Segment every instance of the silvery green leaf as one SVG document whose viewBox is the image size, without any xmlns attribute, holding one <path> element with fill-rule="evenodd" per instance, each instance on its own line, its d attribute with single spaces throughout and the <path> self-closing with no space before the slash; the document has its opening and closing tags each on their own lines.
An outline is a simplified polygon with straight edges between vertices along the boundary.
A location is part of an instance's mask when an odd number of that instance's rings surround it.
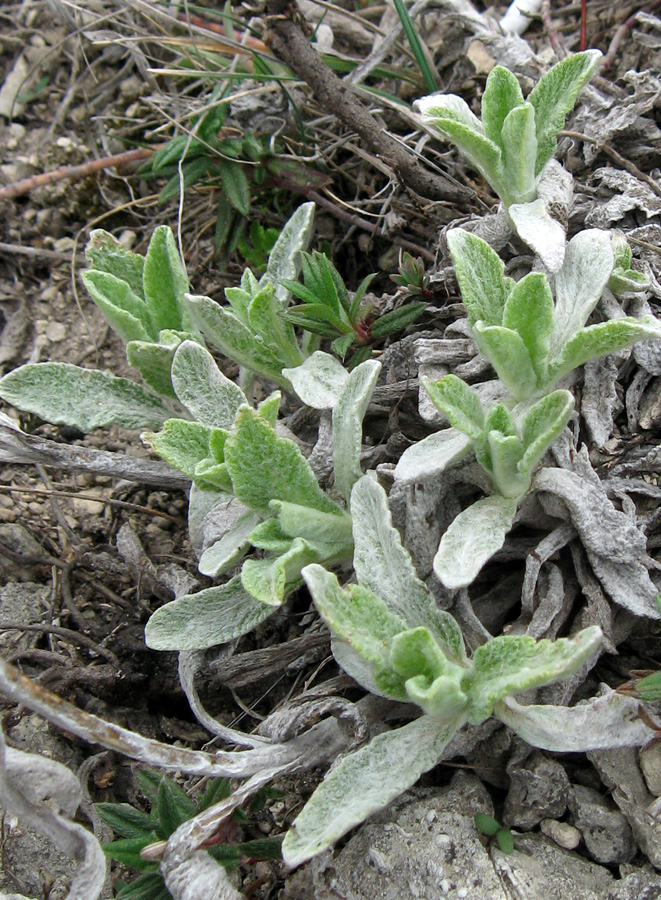
<svg viewBox="0 0 661 900">
<path fill-rule="evenodd" d="M 168 226 L 158 226 L 153 233 L 145 259 L 143 274 L 143 282 L 145 301 L 151 317 L 158 330 L 167 329 L 182 330 L 183 295 L 188 289 L 188 278 L 176 245 L 172 231 Z"/>
<path fill-rule="evenodd" d="M 506 536 L 512 526 L 516 511 L 516 501 L 511 499 L 495 495 L 479 500 L 456 517 L 443 536 L 433 563 L 434 572 L 443 584 L 450 589 L 456 589 L 467 586 L 473 582 L 483 566 L 503 545 Z"/>
<path fill-rule="evenodd" d="M 269 557 L 259 560 L 249 559 L 244 562 L 241 573 L 241 580 L 244 588 L 249 594 L 263 604 L 273 607 L 281 604 L 287 592 L 300 578 L 301 570 L 309 564 L 324 559 L 325 554 L 318 545 L 296 537 L 285 552 L 276 557 Z"/>
<path fill-rule="evenodd" d="M 126 355 L 128 363 L 139 370 L 144 382 L 161 395 L 177 399 L 172 385 L 171 374 L 172 362 L 175 352 L 181 341 L 189 337 L 184 333 L 165 330 L 160 332 L 158 342 L 148 341 L 130 341 L 126 347 Z"/>
<path fill-rule="evenodd" d="M 490 466 L 485 467 L 491 474 L 498 491 L 505 497 L 516 499 L 525 494 L 530 485 L 530 476 L 520 465 L 524 452 L 523 444 L 516 435 L 505 435 L 498 431 L 491 431 L 488 435 L 489 457 Z"/>
<path fill-rule="evenodd" d="M 378 696 L 387 697 L 386 693 L 380 689 L 374 677 L 372 665 L 367 661 L 352 647 L 335 636 L 331 635 L 331 651 L 338 665 L 352 678 L 367 691 Z"/>
<path fill-rule="evenodd" d="M 248 309 L 252 300 L 253 294 L 245 290 L 241 287 L 227 287 L 225 290 L 225 296 L 232 310 L 241 323 L 248 327 Z M 250 272 L 249 268 L 246 272 Z"/>
<path fill-rule="evenodd" d="M 608 232 L 595 229 L 589 229 L 578 233 L 567 245 L 564 263 L 555 280 L 555 326 L 550 341 L 550 356 L 558 356 L 567 343 L 585 324 L 600 298 L 612 272 L 614 257 Z"/>
<path fill-rule="evenodd" d="M 456 146 L 460 153 L 475 170 L 479 172 L 498 194 L 500 195 L 503 175 L 502 152 L 499 147 L 482 134 L 459 122 L 448 118 L 437 119 L 430 123 L 434 129 Z"/>
<path fill-rule="evenodd" d="M 462 124 L 479 134 L 484 134 L 484 129 L 479 118 L 473 114 L 468 105 L 460 96 L 451 94 L 437 93 L 420 98 L 414 102 L 413 107 L 421 116 L 424 123 L 430 125 L 435 125 L 437 119 L 448 119 Z"/>
<path fill-rule="evenodd" d="M 277 357 L 280 367 L 284 366 L 293 367 L 300 365 L 303 361 L 303 356 L 299 347 L 294 329 L 285 317 L 284 310 L 271 285 L 265 285 L 253 298 L 248 309 L 248 326 L 255 336 L 255 340 L 261 340 Z"/>
<path fill-rule="evenodd" d="M 235 495 L 248 506 L 268 514 L 270 500 L 281 500 L 329 513 L 337 513 L 339 508 L 320 488 L 313 472 L 302 453 L 292 441 L 277 436 L 275 432 L 257 412 L 246 406 L 239 410 L 234 434 L 226 441 L 224 449 L 225 459 L 233 483 Z"/>
<path fill-rule="evenodd" d="M 362 425 L 364 416 L 381 369 L 381 364 L 372 360 L 366 360 L 350 372 L 343 389 L 333 409 L 332 416 L 333 455 L 335 486 L 348 501 L 354 483 L 362 476 L 360 461 L 362 445 Z"/>
<path fill-rule="evenodd" d="M 498 65 L 493 68 L 488 76 L 481 106 L 482 126 L 487 137 L 502 148 L 501 132 L 506 118 L 512 110 L 524 104 L 524 99 L 516 76 L 506 68 Z"/>
<path fill-rule="evenodd" d="M 289 380 L 298 396 L 306 405 L 319 410 L 330 409 L 334 407 L 346 385 L 349 375 L 343 366 L 335 357 L 321 351 L 315 351 L 299 367 L 283 369 L 282 374 Z"/>
<path fill-rule="evenodd" d="M 391 665 L 405 680 L 405 690 L 410 700 L 422 708 L 424 712 L 438 719 L 451 719 L 464 714 L 468 704 L 468 697 L 462 685 L 470 668 L 466 665 L 458 665 L 449 661 L 426 627 L 418 627 L 398 634 L 392 639 L 390 657 Z"/>
<path fill-rule="evenodd" d="M 547 374 L 549 339 L 554 323 L 554 308 L 553 299 L 547 277 L 539 273 L 530 273 L 515 284 L 506 302 L 503 317 L 503 326 L 517 332 L 527 349 L 537 378 L 542 385 L 545 381 Z"/>
<path fill-rule="evenodd" d="M 352 544 L 352 523 L 351 516 L 347 513 L 338 509 L 331 513 L 279 500 L 272 500 L 269 507 L 276 513 L 277 518 L 284 533 L 291 537 L 301 537 L 311 541 L 316 541 L 350 548 Z"/>
<path fill-rule="evenodd" d="M 186 407 L 197 422 L 213 428 L 231 429 L 239 407 L 248 402 L 242 390 L 222 373 L 210 353 L 198 343 L 189 340 L 181 343 L 174 356 L 171 375 L 173 387 L 180 402 Z"/>
<path fill-rule="evenodd" d="M 315 205 L 312 201 L 303 204 L 296 210 L 285 224 L 269 255 L 267 267 L 259 283 L 260 287 L 268 283 L 274 284 L 277 297 L 286 306 L 290 298 L 289 292 L 280 282 L 287 280 L 297 280 L 301 267 L 300 252 L 307 250 L 312 237 L 314 221 Z"/>
<path fill-rule="evenodd" d="M 494 703 L 511 694 L 518 693 L 533 687 L 538 687 L 567 678 L 597 654 L 602 645 L 603 633 L 599 627 L 593 626 L 580 631 L 574 638 L 563 638 L 552 641 L 546 639 L 538 640 L 526 635 L 496 637 L 476 649 L 473 659 L 473 673 L 467 680 L 470 706 L 468 720 L 477 725 L 491 716 Z"/>
<path fill-rule="evenodd" d="M 504 264 L 498 255 L 484 240 L 462 229 L 453 229 L 447 233 L 447 241 L 454 265 L 465 308 L 471 325 L 481 320 L 485 325 L 501 325 L 504 308 L 508 293 L 508 286 L 504 276 Z"/>
<path fill-rule="evenodd" d="M 383 599 L 391 611 L 403 618 L 409 627 L 426 626 L 449 658 L 459 660 L 465 659 L 465 650 L 461 631 L 453 617 L 437 608 L 435 600 L 426 586 L 418 577 L 409 554 L 403 545 L 400 534 L 394 526 L 385 491 L 372 476 L 364 476 L 353 487 L 350 506 L 353 523 L 354 547 L 353 565 L 359 584 L 369 589 Z"/>
<path fill-rule="evenodd" d="M 64 363 L 48 362 L 21 366 L 0 379 L 0 397 L 17 408 L 34 414 L 51 423 L 72 425 L 85 432 L 112 424 L 128 429 L 159 426 L 172 415 L 163 405 L 161 399 L 132 381 L 114 376 L 105 372 L 87 369 Z"/>
<path fill-rule="evenodd" d="M 381 809 L 414 784 L 422 774 L 434 766 L 461 724 L 461 720 L 440 723 L 428 716 L 422 717 L 396 730 L 380 734 L 367 745 L 346 757 L 330 771 L 297 818 L 284 840 L 282 851 L 285 863 L 290 866 L 299 865 L 324 850 L 373 813 Z"/>
<path fill-rule="evenodd" d="M 198 462 L 194 470 L 193 476 L 194 482 L 204 489 L 218 491 L 226 493 L 231 493 L 232 489 L 232 483 L 225 464 L 215 461 L 211 456 Z"/>
<path fill-rule="evenodd" d="M 223 536 L 206 548 L 200 558 L 198 568 L 201 574 L 214 578 L 226 571 L 240 559 L 246 553 L 250 546 L 250 535 L 261 519 L 257 514 L 250 511 L 237 501 L 233 501 L 239 511 L 242 511 Z"/>
<path fill-rule="evenodd" d="M 313 564 L 305 567 L 302 573 L 319 613 L 328 626 L 333 636 L 351 647 L 370 666 L 372 675 L 380 693 L 393 699 L 406 700 L 407 696 L 404 686 L 404 678 L 393 668 L 390 658 L 390 646 L 395 635 L 408 629 L 406 621 L 389 608 L 382 598 L 367 588 L 350 584 L 347 589 L 341 588 L 335 575 L 327 571 L 320 565 Z"/>
<path fill-rule="evenodd" d="M 282 397 L 281 391 L 276 390 L 257 405 L 257 411 L 260 416 L 265 419 L 271 427 L 275 429 L 276 425 Z"/>
<path fill-rule="evenodd" d="M 146 432 L 142 434 L 143 441 L 148 444 L 165 460 L 191 478 L 194 476 L 197 464 L 209 456 L 209 437 L 210 429 L 204 425 L 186 420 L 171 418 L 165 422 L 162 431 L 156 433 Z"/>
<path fill-rule="evenodd" d="M 573 108 L 579 93 L 595 72 L 602 55 L 599 50 L 589 50 L 568 57 L 558 63 L 543 76 L 528 96 L 528 100 L 535 109 L 535 113 L 538 148 L 536 174 L 540 173 L 544 166 L 555 153 L 557 134 L 564 126 L 566 116 Z"/>
<path fill-rule="evenodd" d="M 474 441 L 479 439 L 482 433 L 484 425 L 484 414 L 478 394 L 460 378 L 454 375 L 448 375 L 436 382 L 426 378 L 421 379 L 430 398 L 438 410 L 444 414 L 454 428 L 466 435 Z"/>
<path fill-rule="evenodd" d="M 188 535 L 196 555 L 200 556 L 204 547 L 218 539 L 226 530 L 224 525 L 225 511 L 228 504 L 232 502 L 238 504 L 232 495 L 214 491 L 204 490 L 193 484 L 189 492 L 188 513 Z"/>
<path fill-rule="evenodd" d="M 650 286 L 650 280 L 644 273 L 631 269 L 627 269 L 615 267 L 608 282 L 608 288 L 617 295 L 623 294 L 629 292 L 639 292 L 644 291 Z"/>
<path fill-rule="evenodd" d="M 432 434 L 408 448 L 403 453 L 395 469 L 395 480 L 404 484 L 420 483 L 434 479 L 447 469 L 462 460 L 470 451 L 472 447 L 472 440 L 452 427 Z"/>
<path fill-rule="evenodd" d="M 517 400 L 524 400 L 535 395 L 540 387 L 530 355 L 524 342 L 517 332 L 504 327 L 494 326 L 485 327 L 479 322 L 474 326 L 473 333 L 475 342 L 483 356 L 489 360 L 502 382 Z"/>
<path fill-rule="evenodd" d="M 623 232 L 618 230 L 611 232 L 611 243 L 614 255 L 614 265 L 616 269 L 621 269 L 625 270 L 630 268 L 632 260 L 632 252 L 627 240 Z"/>
<path fill-rule="evenodd" d="M 132 290 L 128 283 L 110 273 L 94 270 L 82 272 L 82 279 L 91 297 L 102 313 L 107 322 L 124 343 L 134 340 L 149 341 L 156 339 L 157 331 L 152 322 L 146 304 Z"/>
<path fill-rule="evenodd" d="M 541 198 L 531 202 L 519 203 L 514 203 L 508 207 L 507 212 L 517 234 L 534 252 L 540 259 L 549 272 L 556 273 L 562 268 L 565 257 L 566 247 L 566 238 L 565 231 L 560 223 L 549 215 L 545 201 Z"/>
<path fill-rule="evenodd" d="M 144 258 L 140 255 L 127 250 L 113 235 L 102 229 L 93 229 L 84 252 L 92 270 L 109 273 L 120 280 L 127 283 L 133 293 L 144 302 L 143 278 Z"/>
<path fill-rule="evenodd" d="M 641 340 L 658 340 L 661 336 L 661 322 L 651 316 L 646 316 L 640 319 L 635 319 L 628 317 L 601 323 L 584 328 L 568 341 L 550 367 L 549 376 L 550 386 L 566 374 L 589 360 L 622 350 Z"/>
<path fill-rule="evenodd" d="M 250 535 L 251 543 L 257 548 L 269 551 L 278 555 L 286 552 L 290 549 L 292 542 L 292 537 L 284 532 L 279 521 L 275 518 L 269 518 L 259 523 L 254 529 Z"/>
<path fill-rule="evenodd" d="M 273 608 L 257 601 L 243 589 L 240 577 L 236 576 L 226 584 L 209 588 L 194 594 L 186 595 L 163 606 L 152 615 L 145 629 L 145 641 L 150 648 L 158 650 L 200 650 L 231 641 L 250 632 L 273 613 Z"/>
<path fill-rule="evenodd" d="M 530 475 L 533 469 L 557 438 L 569 420 L 574 407 L 574 399 L 572 394 L 564 389 L 554 392 L 539 400 L 527 413 L 522 423 L 522 436 L 525 452 L 520 464 L 521 470 Z"/>
<path fill-rule="evenodd" d="M 503 124 L 501 142 L 503 153 L 502 199 L 507 207 L 513 202 L 528 203 L 536 198 L 535 162 L 537 150 L 537 141 L 535 133 L 535 114 L 532 106 L 528 103 L 513 109 L 507 116 Z"/>
<path fill-rule="evenodd" d="M 267 377 L 272 381 L 288 389 L 290 385 L 281 374 L 282 363 L 276 354 L 270 349 L 228 309 L 222 307 L 210 298 L 203 296 L 195 296 L 186 294 L 185 301 L 189 314 L 194 324 L 213 346 L 217 347 L 223 354 L 238 364 Z"/>
<path fill-rule="evenodd" d="M 535 705 L 523 706 L 510 697 L 495 704 L 494 714 L 528 743 L 532 746 L 552 752 L 578 752 L 632 746 L 642 746 L 654 737 L 655 733 L 639 716 L 640 702 L 636 698 L 610 690 L 606 694 L 571 707 L 547 705 Z"/>
</svg>

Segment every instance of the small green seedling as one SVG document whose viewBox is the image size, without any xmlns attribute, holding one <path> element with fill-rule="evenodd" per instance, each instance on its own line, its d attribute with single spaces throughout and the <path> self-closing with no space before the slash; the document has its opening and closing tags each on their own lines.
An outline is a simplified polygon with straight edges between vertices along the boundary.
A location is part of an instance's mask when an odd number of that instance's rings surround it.
<svg viewBox="0 0 661 900">
<path fill-rule="evenodd" d="M 406 251 L 402 255 L 398 273 L 390 275 L 390 279 L 397 285 L 400 291 L 407 296 L 419 296 L 427 300 L 431 299 L 432 293 L 429 287 L 430 279 L 425 270 L 424 263 L 421 257 L 416 258 Z"/>
<path fill-rule="evenodd" d="M 192 800 L 177 783 L 171 779 L 151 771 L 136 772 L 136 779 L 152 810 L 147 813 L 127 803 L 97 803 L 95 808 L 101 820 L 121 837 L 103 846 L 106 856 L 142 873 L 135 880 L 120 886 L 116 896 L 122 900 L 171 900 L 171 895 L 165 885 L 154 850 L 171 836 L 180 825 L 217 803 L 229 797 L 231 791 L 229 779 L 215 779 L 210 781 L 197 800 Z M 239 828 L 251 821 L 243 809 L 237 809 L 213 845 L 203 848 L 228 871 L 236 869 L 239 865 L 260 860 L 281 858 L 281 837 L 237 841 Z M 254 798 L 251 809 L 256 809 L 263 800 L 264 791 Z"/>
<path fill-rule="evenodd" d="M 409 303 L 375 319 L 371 316 L 371 304 L 365 300 L 365 293 L 375 275 L 365 276 L 354 295 L 350 295 L 339 272 L 324 253 L 302 254 L 302 271 L 304 284 L 288 280 L 285 285 L 303 304 L 289 308 L 286 314 L 288 320 L 293 324 L 303 328 L 309 332 L 332 340 L 331 347 L 343 360 L 350 348 L 357 346 L 361 348 L 352 360 L 353 366 L 369 356 L 369 346 L 373 341 L 400 331 L 421 316 L 426 304 L 422 302 Z"/>
<path fill-rule="evenodd" d="M 514 838 L 511 830 L 500 825 L 496 819 L 484 813 L 478 813 L 474 815 L 475 825 L 480 832 L 486 836 L 495 839 L 501 851 L 508 855 L 512 853 L 514 848 Z"/>
</svg>

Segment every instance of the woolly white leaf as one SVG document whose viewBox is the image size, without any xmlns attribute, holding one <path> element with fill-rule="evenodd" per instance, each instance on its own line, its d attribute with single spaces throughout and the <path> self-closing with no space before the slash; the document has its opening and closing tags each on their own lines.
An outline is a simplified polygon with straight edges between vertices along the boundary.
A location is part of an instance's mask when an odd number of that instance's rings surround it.
<svg viewBox="0 0 661 900">
<path fill-rule="evenodd" d="M 333 410 L 332 419 L 332 428 L 334 451 L 335 487 L 348 499 L 354 484 L 361 476 L 360 458 L 362 446 L 362 424 L 364 416 L 381 369 L 380 363 L 369 359 L 355 368 L 350 374 Z"/>
<path fill-rule="evenodd" d="M 283 369 L 282 374 L 289 380 L 299 397 L 306 405 L 318 410 L 331 409 L 335 406 L 349 378 L 349 374 L 335 357 L 321 351 L 316 351 L 299 366 L 295 368 Z"/>
<path fill-rule="evenodd" d="M 408 448 L 402 455 L 395 469 L 394 475 L 395 480 L 404 484 L 420 483 L 431 480 L 439 476 L 448 468 L 459 462 L 470 452 L 472 445 L 472 440 L 452 427 L 432 434 Z"/>
<path fill-rule="evenodd" d="M 259 283 L 261 289 L 267 282 L 274 285 L 277 299 L 286 305 L 290 298 L 290 293 L 280 282 L 288 280 L 296 280 L 301 269 L 300 252 L 308 248 L 312 237 L 314 221 L 315 207 L 314 202 L 306 202 L 299 207 L 285 224 L 270 253 L 266 270 Z"/>
<path fill-rule="evenodd" d="M 195 421 L 207 426 L 222 428 L 229 430 L 233 424 L 239 407 L 248 402 L 242 390 L 222 373 L 210 353 L 197 342 L 188 340 L 180 344 L 174 356 L 171 374 L 173 387 L 180 402 L 189 410 Z"/>
<path fill-rule="evenodd" d="M 565 255 L 566 238 L 564 230 L 560 223 L 549 215 L 545 202 L 541 198 L 529 203 L 513 204 L 509 206 L 507 211 L 518 235 L 539 257 L 546 268 L 552 273 L 559 272 L 562 267 Z"/>
</svg>

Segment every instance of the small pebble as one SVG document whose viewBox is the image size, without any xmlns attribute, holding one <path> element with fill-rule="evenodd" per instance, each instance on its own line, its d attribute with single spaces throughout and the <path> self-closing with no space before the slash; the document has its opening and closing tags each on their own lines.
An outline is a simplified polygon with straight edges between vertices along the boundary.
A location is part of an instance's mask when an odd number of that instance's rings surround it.
<svg viewBox="0 0 661 900">
<path fill-rule="evenodd" d="M 540 830 L 560 847 L 570 850 L 575 849 L 579 844 L 581 840 L 581 832 L 573 826 L 547 817 L 540 822 Z"/>
<path fill-rule="evenodd" d="M 66 337 L 66 328 L 64 324 L 60 322 L 50 322 L 47 326 L 45 332 L 46 335 L 50 341 L 55 343 L 60 342 Z"/>
</svg>

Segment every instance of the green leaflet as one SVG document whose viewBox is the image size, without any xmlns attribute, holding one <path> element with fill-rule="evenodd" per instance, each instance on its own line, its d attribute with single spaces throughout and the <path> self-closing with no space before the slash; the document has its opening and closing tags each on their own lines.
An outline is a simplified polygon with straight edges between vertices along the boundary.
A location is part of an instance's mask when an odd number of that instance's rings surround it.
<svg viewBox="0 0 661 900">
<path fill-rule="evenodd" d="M 241 574 L 241 580 L 244 588 L 250 595 L 262 603 L 272 607 L 277 607 L 282 603 L 286 594 L 296 583 L 300 583 L 301 570 L 308 564 L 323 561 L 330 555 L 323 546 L 297 537 L 290 544 L 286 551 L 279 556 L 256 560 L 250 558 L 243 563 Z"/>
<path fill-rule="evenodd" d="M 480 321 L 487 325 L 501 325 L 505 305 L 508 293 L 508 283 L 504 275 L 504 263 L 488 244 L 480 238 L 462 229 L 454 229 L 447 234 L 448 247 L 451 254 L 463 300 L 471 327 Z"/>
<path fill-rule="evenodd" d="M 466 586 L 472 583 L 483 566 L 502 546 L 516 514 L 516 500 L 494 495 L 479 500 L 456 517 L 443 536 L 433 563 L 434 571 L 446 588 L 455 589 Z"/>
<path fill-rule="evenodd" d="M 166 421 L 161 432 L 157 433 L 145 432 L 141 438 L 169 463 L 191 478 L 196 474 L 196 468 L 198 464 L 209 456 L 209 443 L 210 429 L 204 425 L 186 420 L 173 418 Z"/>
<path fill-rule="evenodd" d="M 524 101 L 520 86 L 515 75 L 503 66 L 495 66 L 489 74 L 482 100 L 482 123 L 487 138 L 502 148 L 502 138 L 501 134 L 504 122 L 510 112 L 514 109 L 523 105 Z"/>
<path fill-rule="evenodd" d="M 278 500 L 272 500 L 269 505 L 276 515 L 283 533 L 291 537 L 301 537 L 307 540 L 347 547 L 352 545 L 352 520 L 350 515 L 338 509 L 331 513 Z"/>
<path fill-rule="evenodd" d="M 601 645 L 603 636 L 601 630 L 595 626 L 583 630 L 574 638 L 551 641 L 546 639 L 537 641 L 528 636 L 501 636 L 490 640 L 475 651 L 473 662 L 473 674 L 466 680 L 470 682 L 469 692 L 470 700 L 469 721 L 476 725 L 492 715 L 494 703 L 510 694 L 517 693 L 532 687 L 539 687 L 567 677 L 595 655 Z"/>
<path fill-rule="evenodd" d="M 223 191 L 231 206 L 244 216 L 248 216 L 250 211 L 251 195 L 249 182 L 243 168 L 239 163 L 220 158 L 216 160 L 216 166 L 221 174 Z"/>
<path fill-rule="evenodd" d="M 163 606 L 152 615 L 145 629 L 145 641 L 150 648 L 160 650 L 200 650 L 231 641 L 250 632 L 273 613 L 273 607 L 265 605 L 254 598 L 242 587 L 240 575 L 225 584 L 209 588 L 194 594 L 186 595 Z"/>
<path fill-rule="evenodd" d="M 86 369 L 64 363 L 52 362 L 21 366 L 0 379 L 0 397 L 20 409 L 32 413 L 51 423 L 72 425 L 85 432 L 112 424 L 131 429 L 159 426 L 171 415 L 158 397 L 131 381 L 99 371 Z"/>
<path fill-rule="evenodd" d="M 421 775 L 433 767 L 462 723 L 460 719 L 440 724 L 429 716 L 422 717 L 396 730 L 381 734 L 359 750 L 347 756 L 329 772 L 299 815 L 285 838 L 282 849 L 284 862 L 290 866 L 299 865 L 321 852 L 370 815 L 381 809 L 416 782 Z"/>
<path fill-rule="evenodd" d="M 460 122 L 444 118 L 432 120 L 430 124 L 445 137 L 452 141 L 461 153 L 467 160 L 497 192 L 503 176 L 502 152 L 498 146 L 486 137 Z"/>
<path fill-rule="evenodd" d="M 285 317 L 282 305 L 278 299 L 272 286 L 268 285 L 259 290 L 252 300 L 248 309 L 248 325 L 254 335 L 270 348 L 279 361 L 280 369 L 284 366 L 293 367 L 300 365 L 303 361 L 303 356 L 300 350 L 293 327 Z"/>
<path fill-rule="evenodd" d="M 285 305 L 289 302 L 290 296 L 289 291 L 281 283 L 287 280 L 296 280 L 300 271 L 301 263 L 300 252 L 306 250 L 310 243 L 313 231 L 315 203 L 309 202 L 301 205 L 293 214 L 283 228 L 269 255 L 266 271 L 260 280 L 260 286 L 269 283 L 274 285 L 278 299 Z"/>
<path fill-rule="evenodd" d="M 561 433 L 568 421 L 574 408 L 574 399 L 571 393 L 560 389 L 539 400 L 528 412 L 523 420 L 522 431 L 523 444 L 525 451 L 520 464 L 520 469 L 530 477 L 534 468 Z"/>
<path fill-rule="evenodd" d="M 168 226 L 158 226 L 153 233 L 144 262 L 143 283 L 145 302 L 157 330 L 167 329 L 182 330 L 183 295 L 188 289 L 188 279 L 171 230 Z"/>
<path fill-rule="evenodd" d="M 225 458 L 237 498 L 254 510 L 268 512 L 270 500 L 281 500 L 329 513 L 339 513 L 339 507 L 328 498 L 321 489 L 311 468 L 298 448 L 292 441 L 278 437 L 273 429 L 254 411 L 247 407 L 242 407 L 237 416 L 235 433 L 226 441 L 224 450 Z"/>
<path fill-rule="evenodd" d="M 282 373 L 291 383 L 296 393 L 306 405 L 318 410 L 332 409 L 338 401 L 340 396 L 346 385 L 349 375 L 340 362 L 334 357 L 321 351 L 315 351 L 298 368 L 284 369 Z"/>
<path fill-rule="evenodd" d="M 447 375 L 436 383 L 424 378 L 423 383 L 426 390 L 437 409 L 446 416 L 452 426 L 475 441 L 479 439 L 482 433 L 484 425 L 484 413 L 477 393 L 461 379 L 453 375 Z"/>
<path fill-rule="evenodd" d="M 200 558 L 198 568 L 201 574 L 215 578 L 226 571 L 243 557 L 250 547 L 251 541 L 251 534 L 260 521 L 258 514 L 247 511 L 237 519 L 229 530 L 203 552 Z"/>
<path fill-rule="evenodd" d="M 557 134 L 564 126 L 566 116 L 573 108 L 579 93 L 595 72 L 602 55 L 599 50 L 590 50 L 575 54 L 559 62 L 544 75 L 530 93 L 527 101 L 534 107 L 538 148 L 535 172 L 538 175 L 555 152 Z"/>
<path fill-rule="evenodd" d="M 230 429 L 234 423 L 239 407 L 247 402 L 244 392 L 232 381 L 222 374 L 210 353 L 198 343 L 190 340 L 182 342 L 174 356 L 171 373 L 172 383 L 178 399 L 188 410 L 197 422 L 212 428 Z"/>
<path fill-rule="evenodd" d="M 408 448 L 401 457 L 395 469 L 395 477 L 396 481 L 406 484 L 418 483 L 428 481 L 440 475 L 448 468 L 459 462 L 470 452 L 472 445 L 472 440 L 452 427 L 432 434 Z"/>
</svg>

